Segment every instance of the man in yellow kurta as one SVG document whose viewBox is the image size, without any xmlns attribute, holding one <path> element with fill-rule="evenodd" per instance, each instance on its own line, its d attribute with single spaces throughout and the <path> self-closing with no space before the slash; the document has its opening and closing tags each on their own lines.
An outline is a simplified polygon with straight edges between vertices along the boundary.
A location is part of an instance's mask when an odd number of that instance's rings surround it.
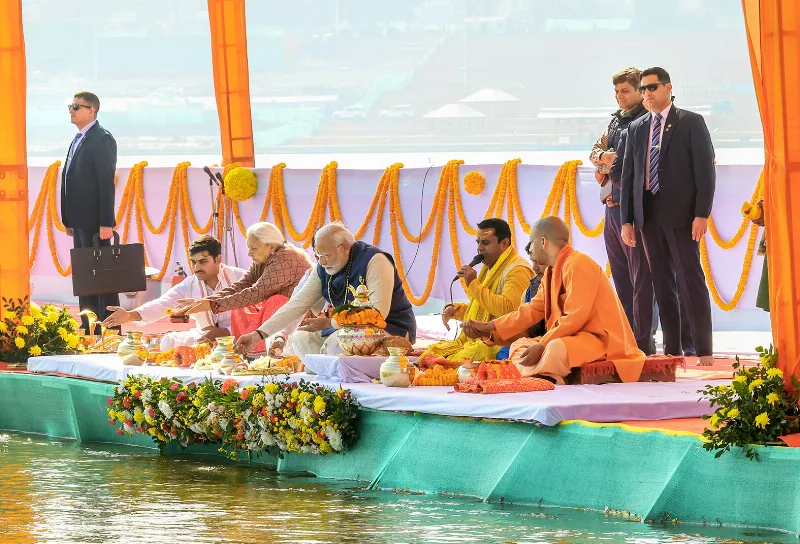
<svg viewBox="0 0 800 544">
<path fill-rule="evenodd" d="M 638 348 L 632 331 L 618 297 L 602 268 L 590 257 L 573 249 L 569 243 L 569 232 L 562 219 L 552 216 L 537 221 L 532 228 L 530 238 L 530 253 L 534 260 L 547 266 L 541 287 L 535 297 L 516 311 L 487 323 L 472 321 L 465 322 L 464 333 L 471 338 L 487 338 L 500 343 L 513 342 L 533 324 L 545 318 L 547 331 L 542 337 L 534 339 L 523 338 L 511 345 L 510 358 L 519 368 L 523 376 L 541 376 L 551 378 L 561 384 L 573 368 L 590 362 L 607 360 L 613 363 L 623 382 L 638 382 L 646 356 Z"/>
<path fill-rule="evenodd" d="M 449 331 L 449 319 L 461 321 L 475 320 L 486 321 L 512 312 L 520 306 L 523 295 L 530 283 L 533 273 L 531 265 L 521 256 L 511 244 L 511 231 L 507 222 L 498 218 L 489 218 L 478 223 L 477 243 L 479 254 L 483 256 L 483 266 L 479 274 L 471 266 L 462 266 L 457 275 L 467 283 L 466 292 L 469 298 L 469 304 L 459 303 L 449 304 L 442 310 L 442 320 Z M 462 333 L 456 340 L 439 342 L 430 346 L 427 351 L 455 361 L 466 359 L 480 361 L 494 358 L 501 346 L 491 346 L 478 339 L 469 339 Z"/>
</svg>

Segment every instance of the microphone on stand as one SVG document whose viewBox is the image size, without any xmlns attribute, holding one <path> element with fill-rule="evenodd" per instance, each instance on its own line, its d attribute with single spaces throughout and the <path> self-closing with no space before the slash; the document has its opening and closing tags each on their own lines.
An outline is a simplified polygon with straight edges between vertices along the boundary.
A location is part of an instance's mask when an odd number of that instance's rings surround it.
<svg viewBox="0 0 800 544">
<path fill-rule="evenodd" d="M 208 166 L 204 166 L 203 169 L 205 173 L 209 176 L 210 184 L 212 184 L 217 183 L 215 179 L 215 177 Z"/>
<path fill-rule="evenodd" d="M 224 196 L 225 192 L 224 181 L 222 176 L 218 171 L 215 175 L 215 176 L 218 181 L 221 188 L 222 193 Z"/>
<path fill-rule="evenodd" d="M 468 266 L 473 267 L 478 264 L 482 263 L 484 260 L 484 255 L 482 254 L 477 254 L 471 261 L 468 265 Z M 457 274 L 451 283 L 453 283 L 459 280 L 460 278 Z"/>
</svg>

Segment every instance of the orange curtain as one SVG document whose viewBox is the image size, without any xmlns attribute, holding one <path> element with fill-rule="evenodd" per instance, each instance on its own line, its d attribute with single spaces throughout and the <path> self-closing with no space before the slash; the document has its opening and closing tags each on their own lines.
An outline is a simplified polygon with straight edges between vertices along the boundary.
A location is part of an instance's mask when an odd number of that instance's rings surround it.
<svg viewBox="0 0 800 544">
<path fill-rule="evenodd" d="M 6 106 L 0 117 L 0 236 L 3 240 L 3 251 L 0 260 L 0 296 L 9 299 L 25 297 L 29 294 L 28 231 L 28 210 L 26 136 L 26 69 L 21 0 L 5 0 L 0 3 L 0 103 Z"/>
<path fill-rule="evenodd" d="M 765 214 L 769 276 L 770 304 L 774 343 L 779 353 L 779 364 L 789 381 L 792 374 L 800 378 L 800 308 L 798 304 L 800 292 L 800 2 L 780 0 L 743 0 L 743 6 L 754 81 L 764 131 L 765 149 Z"/>
<path fill-rule="evenodd" d="M 210 23 L 215 94 L 220 124 L 223 158 L 223 165 L 235 162 L 245 166 L 254 167 L 254 147 L 251 115 L 245 13 L 245 0 L 208 0 L 208 10 Z"/>
</svg>

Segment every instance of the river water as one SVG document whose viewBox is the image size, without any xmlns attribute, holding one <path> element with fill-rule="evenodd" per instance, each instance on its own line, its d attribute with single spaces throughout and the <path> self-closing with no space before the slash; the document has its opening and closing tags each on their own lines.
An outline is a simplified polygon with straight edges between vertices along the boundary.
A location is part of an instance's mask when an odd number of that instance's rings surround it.
<svg viewBox="0 0 800 544">
<path fill-rule="evenodd" d="M 604 514 L 567 509 L 537 508 L 503 504 L 487 504 L 469 498 L 367 490 L 355 483 L 322 480 L 311 477 L 280 474 L 267 468 L 226 463 L 223 459 L 192 456 L 161 457 L 153 450 L 109 445 L 85 444 L 12 433 L 0 433 L 0 542 L 18 544 L 38 542 L 72 543 L 529 543 L 568 544 L 589 542 L 651 544 L 681 541 L 703 543 L 768 542 L 798 542 L 790 537 L 761 530 L 720 527 L 703 527 L 669 524 L 647 525 Z"/>
</svg>

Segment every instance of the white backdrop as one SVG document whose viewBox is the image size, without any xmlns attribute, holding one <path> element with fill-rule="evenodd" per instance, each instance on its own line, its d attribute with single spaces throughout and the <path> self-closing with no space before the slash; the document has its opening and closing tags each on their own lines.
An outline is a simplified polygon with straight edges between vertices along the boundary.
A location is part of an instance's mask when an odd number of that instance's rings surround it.
<svg viewBox="0 0 800 544">
<path fill-rule="evenodd" d="M 741 221 L 740 208 L 743 201 L 749 199 L 759 176 L 761 165 L 717 165 L 717 188 L 713 215 L 721 236 L 725 239 L 731 238 Z M 400 174 L 400 198 L 404 216 L 410 232 L 416 235 L 430 212 L 441 169 L 438 165 L 430 168 L 403 168 Z M 356 231 L 363 221 L 383 171 L 379 169 L 340 169 L 337 173 L 338 195 L 342 214 L 348 227 Z M 763 260 L 757 256 L 753 260 L 749 282 L 739 306 L 731 312 L 723 312 L 712 302 L 715 330 L 769 330 L 769 316 L 754 306 Z M 35 299 L 73 304 L 71 279 L 58 275 L 50 257 L 45 230 L 40 235 L 38 257 L 31 271 Z M 320 177 L 320 169 L 295 169 L 285 168 L 284 183 L 289 211 L 296 228 L 302 232 L 308 219 Z M 539 217 L 558 166 L 519 164 L 518 169 L 518 187 L 525 218 L 530 224 Z M 707 234 L 711 269 L 723 300 L 730 300 L 738 283 L 746 247 L 746 236 L 737 247 L 726 251 L 718 248 Z M 422 293 L 430 266 L 434 238 L 433 232 L 419 244 L 411 244 L 400 235 L 403 261 L 415 296 Z M 146 208 L 152 222 L 158 224 L 165 210 L 173 168 L 145 167 L 143 180 Z M 486 178 L 486 187 L 480 195 L 474 196 L 462 192 L 462 200 L 468 221 L 474 225 L 484 217 L 502 164 L 466 165 L 460 167 L 461 180 L 470 171 L 479 170 Z M 445 220 L 435 282 L 429 303 L 416 310 L 421 313 L 437 311 L 448 296 L 448 287 L 456 269 L 450 248 L 448 229 Z M 577 194 L 581 213 L 588 228 L 596 226 L 603 216 L 604 208 L 598 200 L 598 189 L 590 167 L 580 167 Z M 211 213 L 207 176 L 199 166 L 187 170 L 191 204 L 200 224 L 204 225 Z M 256 197 L 239 205 L 245 226 L 257 220 L 263 204 L 269 178 L 268 169 L 256 169 L 259 185 Z M 607 260 L 602 236 L 591 239 L 584 237 L 573 224 L 573 243 L 576 248 L 590 255 L 604 266 Z M 145 228 L 145 243 L 152 266 L 160 266 L 163 261 L 166 242 L 166 231 L 156 237 Z M 473 238 L 459 227 L 459 262 L 468 262 L 476 250 Z M 29 201 L 32 210 L 46 167 L 36 166 L 29 169 Z M 179 226 L 166 280 L 171 276 L 175 260 L 187 266 L 182 233 Z M 68 265 L 71 239 L 55 230 L 57 251 L 63 265 Z M 245 268 L 250 265 L 245 243 L 238 230 L 234 228 L 239 267 Z M 379 245 L 388 251 L 392 251 L 387 204 Z M 130 169 L 120 167 L 117 197 L 118 203 Z M 528 239 L 518 226 L 517 248 L 521 251 Z M 374 230 L 373 222 L 362 239 L 371 243 Z M 457 299 L 464 295 L 457 283 L 453 292 Z M 130 240 L 135 241 L 137 231 L 132 220 Z M 190 239 L 198 235 L 190 228 Z M 233 256 L 229 255 L 229 264 L 233 264 Z"/>
</svg>

